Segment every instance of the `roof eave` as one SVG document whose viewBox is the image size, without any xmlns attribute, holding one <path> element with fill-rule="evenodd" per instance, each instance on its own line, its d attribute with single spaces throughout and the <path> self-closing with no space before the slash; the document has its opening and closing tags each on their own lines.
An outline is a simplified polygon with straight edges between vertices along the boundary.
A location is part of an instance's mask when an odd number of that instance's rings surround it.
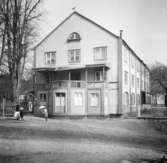
<svg viewBox="0 0 167 163">
<path fill-rule="evenodd" d="M 64 23 L 73 15 L 76 14 L 82 18 L 90 22 L 100 28 L 104 31 L 113 36 L 116 38 L 120 38 L 118 36 L 106 29 L 100 25 L 96 23 L 90 19 L 86 17 L 75 11 L 72 13 L 67 17 L 56 27 L 47 35 L 35 46 L 32 48 L 34 50 L 41 44 L 55 31 Z"/>
<path fill-rule="evenodd" d="M 126 41 L 122 39 L 124 46 L 125 44 L 128 48 L 135 56 L 145 67 L 145 69 L 146 67 L 149 72 L 150 70 L 147 65 L 146 65 L 142 59 L 140 59 L 133 49 L 130 47 Z"/>
</svg>

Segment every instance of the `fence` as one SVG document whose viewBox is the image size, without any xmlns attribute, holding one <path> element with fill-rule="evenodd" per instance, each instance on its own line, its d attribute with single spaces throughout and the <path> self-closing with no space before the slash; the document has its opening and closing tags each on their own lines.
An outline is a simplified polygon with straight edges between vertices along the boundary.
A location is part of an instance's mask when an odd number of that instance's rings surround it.
<svg viewBox="0 0 167 163">
<path fill-rule="evenodd" d="M 14 116 L 15 109 L 15 105 L 12 103 L 6 102 L 6 101 L 4 98 L 2 104 L 0 104 L 0 116 L 5 117 L 9 117 Z"/>
<path fill-rule="evenodd" d="M 167 107 L 160 107 L 150 106 L 152 107 L 148 108 L 145 107 L 141 109 L 141 116 L 145 116 L 158 117 L 167 117 Z"/>
</svg>

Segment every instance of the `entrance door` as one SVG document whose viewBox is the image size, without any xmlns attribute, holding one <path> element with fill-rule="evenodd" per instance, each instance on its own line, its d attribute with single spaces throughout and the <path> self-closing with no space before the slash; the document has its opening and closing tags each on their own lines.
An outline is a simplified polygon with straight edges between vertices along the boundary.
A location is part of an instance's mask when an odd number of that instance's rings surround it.
<svg viewBox="0 0 167 163">
<path fill-rule="evenodd" d="M 88 90 L 88 114 L 91 115 L 100 115 L 101 111 L 101 95 L 100 90 Z"/>
<path fill-rule="evenodd" d="M 55 112 L 58 113 L 62 113 L 62 114 L 66 113 L 66 93 L 64 92 L 56 92 L 55 95 Z"/>
</svg>

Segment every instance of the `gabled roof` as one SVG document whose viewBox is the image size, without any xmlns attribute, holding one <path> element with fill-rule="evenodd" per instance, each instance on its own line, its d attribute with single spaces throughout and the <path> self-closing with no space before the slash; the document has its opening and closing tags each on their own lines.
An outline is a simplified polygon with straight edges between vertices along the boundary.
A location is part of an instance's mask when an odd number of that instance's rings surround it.
<svg viewBox="0 0 167 163">
<path fill-rule="evenodd" d="M 45 37 L 43 37 L 45 38 L 41 40 L 33 49 L 37 48 L 40 44 L 41 44 L 55 31 L 63 24 L 73 15 L 75 14 L 84 19 L 98 27 L 109 34 L 117 38 L 120 38 L 118 36 L 106 29 L 100 25 L 96 23 L 90 19 L 86 17 L 75 11 L 66 18 L 55 28 Z"/>
<path fill-rule="evenodd" d="M 53 33 L 62 25 L 73 15 L 75 14 L 91 23 L 96 26 L 103 30 L 104 32 L 108 33 L 108 34 L 113 36 L 118 39 L 119 37 L 120 39 L 120 37 L 108 30 L 95 22 L 88 18 L 75 11 L 72 13 L 66 18 L 55 28 L 45 37 L 43 37 L 45 38 L 41 40 L 33 49 L 35 49 L 41 44 Z M 139 59 L 139 60 L 147 69 L 149 72 L 149 69 L 147 65 L 143 62 L 144 61 L 140 59 L 134 51 L 134 49 L 133 51 L 131 47 L 130 49 L 130 47 L 125 40 L 121 39 L 123 40 L 123 44 L 128 47 L 130 51 L 132 51 L 133 55 L 138 59 Z"/>
</svg>

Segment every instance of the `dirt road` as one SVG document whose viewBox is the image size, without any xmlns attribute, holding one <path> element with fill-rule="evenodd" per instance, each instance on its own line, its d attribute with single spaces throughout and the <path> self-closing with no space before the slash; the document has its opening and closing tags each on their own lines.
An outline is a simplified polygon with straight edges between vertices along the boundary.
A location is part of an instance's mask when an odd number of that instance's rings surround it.
<svg viewBox="0 0 167 163">
<path fill-rule="evenodd" d="M 122 162 L 126 160 L 133 162 L 141 162 L 142 159 L 160 159 L 165 154 L 167 154 L 167 135 L 154 129 L 152 123 L 142 120 L 127 120 L 123 119 L 105 120 L 86 119 L 82 120 L 62 120 L 52 119 L 45 123 L 44 119 L 33 117 L 25 117 L 25 121 L 7 120 L 0 120 L 0 162 L 34 163 L 38 162 L 42 163 L 53 162 L 70 162 L 68 163 L 89 162 L 93 163 L 100 162 L 114 162 L 112 163 Z"/>
</svg>

